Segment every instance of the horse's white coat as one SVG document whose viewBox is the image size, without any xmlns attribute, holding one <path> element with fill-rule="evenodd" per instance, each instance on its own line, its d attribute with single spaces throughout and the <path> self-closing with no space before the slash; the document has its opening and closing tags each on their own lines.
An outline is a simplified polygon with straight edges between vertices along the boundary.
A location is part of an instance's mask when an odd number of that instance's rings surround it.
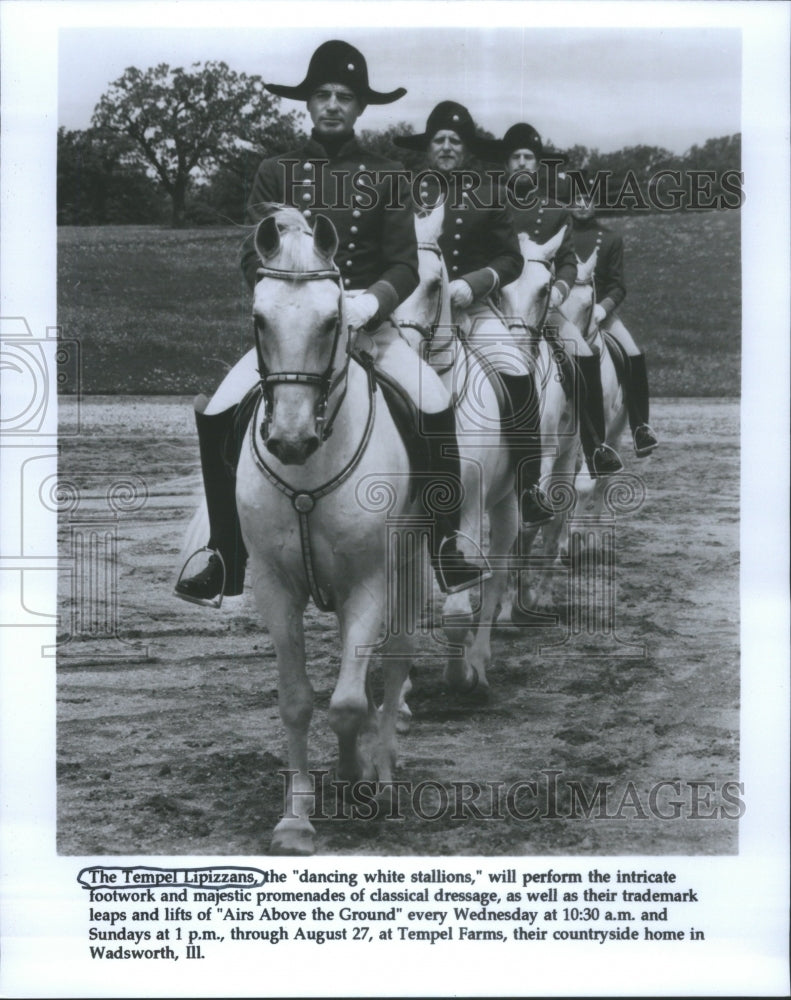
<svg viewBox="0 0 791 1000">
<path fill-rule="evenodd" d="M 442 228 L 443 206 L 415 222 L 419 246 L 420 285 L 397 310 L 395 316 L 402 324 L 402 334 L 441 376 L 455 405 L 463 491 L 460 548 L 471 562 L 479 562 L 484 545 L 484 515 L 488 513 L 490 529 L 488 553 L 494 574 L 481 587 L 481 605 L 476 621 L 471 607 L 469 589 L 447 597 L 444 607 L 445 632 L 449 640 L 464 653 L 450 655 L 445 674 L 446 683 L 459 690 L 469 689 L 476 681 L 481 692 L 488 689 L 486 671 L 491 659 L 491 628 L 495 612 L 508 583 L 508 557 L 518 528 L 514 477 L 506 445 L 500 430 L 500 414 L 496 394 L 484 367 L 475 355 L 467 355 L 461 347 L 451 320 L 448 274 L 436 244 Z M 431 341 L 426 343 L 418 327 L 434 330 Z M 464 645 L 471 629 L 473 641 Z M 468 535 L 474 542 L 470 545 L 463 536 Z"/>
<path fill-rule="evenodd" d="M 365 685 L 370 657 L 380 637 L 382 623 L 390 616 L 397 622 L 405 611 L 397 601 L 403 588 L 393 587 L 389 566 L 388 515 L 408 514 L 408 458 L 392 419 L 379 397 L 370 441 L 354 474 L 330 494 L 319 499 L 310 518 L 312 553 L 319 585 L 333 594 L 342 642 L 340 670 L 329 708 L 329 720 L 339 742 L 338 779 L 353 781 L 376 774 L 381 781 L 391 781 L 396 749 L 395 730 L 400 690 L 408 672 L 411 637 L 404 629 L 391 629 L 385 668 L 385 693 L 382 713 L 376 713 Z M 285 813 L 275 830 L 271 850 L 280 853 L 312 853 L 315 833 L 310 820 L 314 790 L 309 771 L 307 736 L 312 713 L 313 691 L 306 671 L 303 617 L 309 594 L 299 534 L 298 516 L 290 500 L 265 478 L 255 461 L 250 434 L 260 435 L 260 423 L 252 427 L 241 453 L 237 475 L 237 501 L 244 539 L 250 554 L 250 578 L 258 607 L 268 626 L 278 661 L 280 714 L 287 732 L 289 769 L 295 772 L 288 786 Z M 264 323 L 265 352 L 272 369 L 279 366 L 296 371 L 318 371 L 326 364 L 328 348 L 326 319 L 337 307 L 339 288 L 333 281 L 288 282 L 264 277 L 256 287 L 255 310 Z M 348 390 L 328 440 L 300 464 L 284 464 L 268 454 L 266 463 L 295 489 L 312 490 L 333 478 L 351 459 L 363 434 L 369 407 L 367 376 L 354 362 L 349 367 Z M 318 389 L 308 384 L 275 385 L 271 431 L 286 437 L 298 455 L 301 441 L 313 433 L 312 408 Z M 329 260 L 314 247 L 309 231 L 284 231 L 279 255 L 265 263 L 305 270 L 328 267 Z M 362 731 L 374 731 L 379 735 L 370 759 L 364 759 L 357 742 Z M 407 570 L 399 563 L 396 572 Z"/>
</svg>

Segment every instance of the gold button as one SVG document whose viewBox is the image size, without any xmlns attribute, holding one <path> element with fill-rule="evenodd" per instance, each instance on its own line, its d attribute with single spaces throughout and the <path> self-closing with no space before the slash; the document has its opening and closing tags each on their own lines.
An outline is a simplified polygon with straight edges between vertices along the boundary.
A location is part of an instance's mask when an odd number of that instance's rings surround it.
<svg viewBox="0 0 791 1000">
<path fill-rule="evenodd" d="M 347 70 L 352 72 L 355 68 L 355 64 L 351 63 L 347 63 Z"/>
<path fill-rule="evenodd" d="M 464 222 L 463 221 L 461 217 L 458 217 L 456 220 L 456 224 L 459 225 L 460 225 Z"/>
<path fill-rule="evenodd" d="M 452 272 L 456 272 L 458 271 L 458 267 L 457 266 L 453 266 L 452 268 Z"/>
<path fill-rule="evenodd" d="M 349 267 L 351 267 L 353 263 L 352 260 L 347 260 L 346 262 L 346 266 Z"/>
<path fill-rule="evenodd" d="M 351 215 L 355 218 L 359 218 L 361 214 L 361 213 L 358 209 L 354 209 Z"/>
<path fill-rule="evenodd" d="M 302 197 L 304 201 L 310 201 L 312 197 L 312 196 L 309 192 L 305 192 Z"/>
<path fill-rule="evenodd" d="M 303 215 L 307 218 L 311 217 L 312 212 L 308 209 L 304 209 L 306 210 L 303 210 Z"/>
<path fill-rule="evenodd" d="M 350 227 L 350 231 L 353 235 L 358 233 L 358 227 L 354 225 Z"/>
<path fill-rule="evenodd" d="M 313 165 L 311 162 L 308 162 L 304 163 L 303 168 L 307 171 L 309 171 L 313 169 Z"/>
<path fill-rule="evenodd" d="M 452 252 L 453 257 L 454 256 L 458 256 L 459 255 L 459 251 L 457 249 Z"/>
<path fill-rule="evenodd" d="M 348 245 L 348 249 L 351 250 L 357 249 L 356 248 L 356 244 L 354 243 L 349 243 Z"/>
<path fill-rule="evenodd" d="M 461 239 L 461 235 L 460 233 L 456 233 L 454 236 L 455 241 L 456 240 L 460 240 Z"/>
<path fill-rule="evenodd" d="M 359 170 L 365 170 L 366 168 L 364 164 L 360 164 L 359 166 Z"/>
<path fill-rule="evenodd" d="M 300 182 L 304 185 L 310 185 L 313 183 L 312 178 L 305 178 Z"/>
<path fill-rule="evenodd" d="M 344 280 L 344 284 L 347 288 L 350 284 L 350 280 L 349 278 L 345 278 Z"/>
</svg>

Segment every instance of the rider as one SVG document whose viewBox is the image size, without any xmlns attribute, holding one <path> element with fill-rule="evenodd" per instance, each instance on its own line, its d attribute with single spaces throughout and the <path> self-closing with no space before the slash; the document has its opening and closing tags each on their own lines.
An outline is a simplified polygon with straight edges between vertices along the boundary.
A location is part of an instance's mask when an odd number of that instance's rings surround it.
<svg viewBox="0 0 791 1000">
<path fill-rule="evenodd" d="M 540 415 L 534 377 L 494 302 L 500 288 L 517 279 L 524 265 L 517 238 L 506 209 L 504 195 L 491 176 L 467 168 L 471 158 L 491 159 L 492 141 L 478 137 L 470 111 L 454 101 L 443 101 L 430 112 L 424 134 L 397 136 L 393 142 L 400 147 L 425 152 L 430 170 L 423 172 L 418 198 L 418 209 L 430 209 L 444 201 L 443 229 L 438 241 L 450 278 L 449 288 L 454 322 L 469 330 L 469 340 L 497 369 L 510 395 L 511 407 L 505 426 L 511 453 L 519 471 L 521 520 L 525 524 L 552 517 L 546 497 L 539 491 L 536 465 L 540 470 Z"/>
<path fill-rule="evenodd" d="M 296 149 L 261 162 L 247 206 L 247 220 L 254 228 L 266 203 L 284 203 L 299 209 L 308 221 L 320 211 L 334 224 L 340 241 L 335 260 L 346 296 L 346 321 L 359 332 L 356 344 L 374 358 L 376 365 L 403 384 L 422 409 L 421 428 L 426 433 L 431 473 L 458 482 L 460 470 L 455 434 L 455 415 L 439 377 L 401 339 L 389 318 L 393 309 L 411 294 L 419 282 L 416 240 L 406 175 L 398 178 L 400 207 L 392 204 L 391 178 L 383 175 L 400 169 L 400 165 L 362 148 L 354 134 L 354 123 L 368 104 L 385 105 L 405 95 L 403 87 L 384 94 L 370 89 L 365 57 L 350 44 L 338 40 L 325 42 L 313 53 L 305 80 L 296 86 L 266 85 L 272 94 L 305 102 L 314 126 L 310 138 Z M 235 504 L 235 472 L 224 462 L 224 447 L 243 395 L 259 381 L 253 349 L 231 371 L 207 405 L 203 396 L 196 400 L 196 416 L 211 535 L 208 546 L 213 551 L 204 570 L 177 583 L 176 594 L 191 601 L 209 602 L 223 591 L 223 568 L 217 550 L 226 566 L 224 595 L 242 593 L 247 553 L 241 536 Z M 455 544 L 460 515 L 458 509 L 447 513 L 432 512 L 434 523 L 432 560 L 441 586 L 448 591 L 461 590 L 480 581 L 482 571 L 465 560 Z M 254 288 L 259 262 L 252 231 L 243 245 L 241 266 L 249 287 Z M 361 195 L 353 181 L 363 175 L 368 190 Z"/>
<path fill-rule="evenodd" d="M 618 453 L 604 442 L 606 432 L 600 362 L 577 327 L 566 319 L 559 310 L 576 281 L 577 265 L 572 220 L 569 212 L 559 200 L 547 172 L 539 169 L 543 156 L 543 143 L 537 131 L 528 123 L 517 123 L 508 129 L 499 146 L 499 160 L 504 163 L 509 179 L 509 205 L 514 226 L 517 232 L 524 232 L 535 244 L 545 243 L 565 226 L 565 233 L 554 260 L 555 279 L 552 286 L 545 327 L 556 328 L 561 342 L 568 353 L 574 356 L 585 387 L 583 403 L 588 420 L 580 420 L 580 434 L 587 465 L 592 476 L 610 475 L 623 469 Z"/>
<path fill-rule="evenodd" d="M 581 259 L 588 259 L 597 247 L 598 253 L 594 274 L 596 297 L 593 316 L 597 324 L 613 336 L 626 353 L 628 360 L 625 391 L 628 415 L 636 455 L 644 458 L 658 446 L 658 440 L 648 423 L 649 413 L 649 390 L 645 355 L 639 349 L 632 336 L 615 311 L 626 296 L 623 263 L 623 238 L 601 224 L 596 215 L 596 208 L 591 198 L 579 195 L 572 210 L 575 248 Z"/>
</svg>

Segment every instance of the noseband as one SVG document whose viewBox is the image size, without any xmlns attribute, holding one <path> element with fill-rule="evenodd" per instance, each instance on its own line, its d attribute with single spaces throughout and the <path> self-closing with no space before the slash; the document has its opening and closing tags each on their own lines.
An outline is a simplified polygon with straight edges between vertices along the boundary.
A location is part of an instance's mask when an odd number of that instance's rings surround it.
<svg viewBox="0 0 791 1000">
<path fill-rule="evenodd" d="M 319 386 L 319 394 L 315 405 L 314 418 L 319 442 L 324 443 L 331 433 L 332 427 L 346 393 L 351 347 L 351 330 L 347 331 L 346 357 L 343 366 L 338 375 L 334 377 L 335 363 L 342 327 L 342 292 L 340 272 L 333 268 L 320 269 L 307 271 L 285 270 L 269 267 L 260 267 L 257 271 L 257 279 L 270 278 L 291 282 L 325 280 L 332 280 L 338 288 L 338 306 L 331 353 L 327 367 L 320 373 L 293 371 L 270 371 L 264 359 L 261 339 L 262 333 L 254 317 L 254 334 L 264 411 L 261 426 L 261 434 L 264 440 L 268 439 L 273 409 L 273 386 L 280 384 L 298 384 Z M 338 402 L 330 417 L 325 416 L 329 397 L 339 385 L 343 386 Z"/>
</svg>

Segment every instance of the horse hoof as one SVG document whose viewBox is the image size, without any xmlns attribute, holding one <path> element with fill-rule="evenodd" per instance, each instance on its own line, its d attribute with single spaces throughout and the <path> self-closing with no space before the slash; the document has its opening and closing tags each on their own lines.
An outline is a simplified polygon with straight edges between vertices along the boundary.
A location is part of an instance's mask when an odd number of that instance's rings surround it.
<svg viewBox="0 0 791 1000">
<path fill-rule="evenodd" d="M 268 853 L 273 856 L 312 856 L 315 851 L 315 832 L 309 823 L 307 827 L 300 825 L 290 825 L 283 830 L 275 829 Z"/>
<path fill-rule="evenodd" d="M 396 726 L 395 726 L 397 734 L 402 735 L 408 734 L 411 728 L 412 717 L 412 713 L 408 711 L 399 710 L 396 719 Z"/>
<path fill-rule="evenodd" d="M 448 684 L 455 694 L 467 700 L 478 702 L 483 702 L 489 699 L 489 687 L 488 682 L 482 681 L 478 670 L 475 666 L 470 665 L 472 676 L 469 682 L 463 685 L 457 684 Z"/>
</svg>

